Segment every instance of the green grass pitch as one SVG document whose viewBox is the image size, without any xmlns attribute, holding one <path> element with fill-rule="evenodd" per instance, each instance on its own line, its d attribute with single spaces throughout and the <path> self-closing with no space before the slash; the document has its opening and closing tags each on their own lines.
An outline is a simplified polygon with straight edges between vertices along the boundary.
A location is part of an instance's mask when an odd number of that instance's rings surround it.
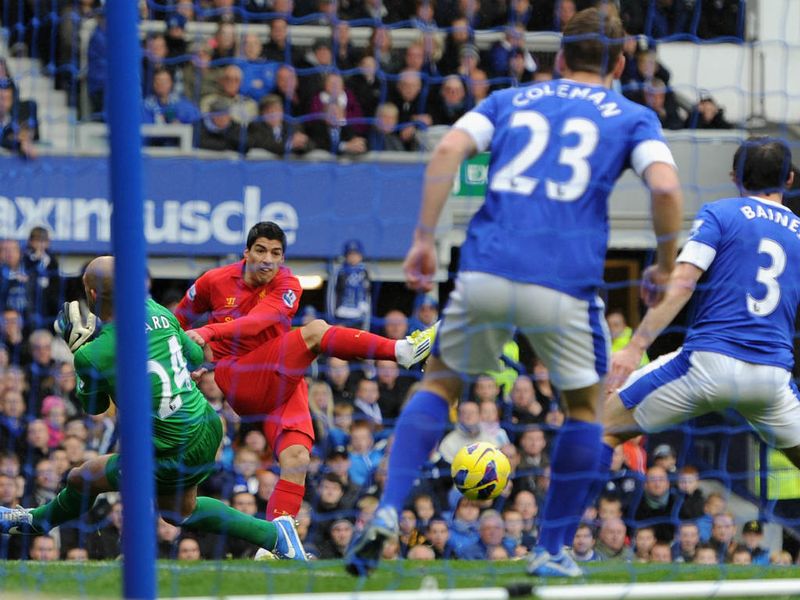
<svg viewBox="0 0 800 600">
<path fill-rule="evenodd" d="M 436 577 L 440 589 L 459 587 L 495 587 L 512 585 L 516 583 L 555 585 L 580 582 L 575 580 L 550 580 L 543 582 L 525 576 L 523 562 L 442 561 L 432 562 L 385 562 L 377 572 L 364 581 L 346 575 L 339 561 L 317 561 L 306 564 L 272 561 L 206 561 L 192 562 L 158 561 L 158 590 L 161 598 L 174 598 L 191 596 L 256 595 L 293 593 L 304 594 L 311 600 L 313 592 L 341 592 L 359 590 L 419 589 L 424 576 Z M 0 598 L 115 598 L 121 596 L 121 571 L 119 562 L 55 563 L 0 561 Z M 653 582 L 765 578 L 800 578 L 800 567 L 699 567 L 681 564 L 661 565 L 630 565 L 618 563 L 593 563 L 588 568 L 587 583 Z"/>
</svg>

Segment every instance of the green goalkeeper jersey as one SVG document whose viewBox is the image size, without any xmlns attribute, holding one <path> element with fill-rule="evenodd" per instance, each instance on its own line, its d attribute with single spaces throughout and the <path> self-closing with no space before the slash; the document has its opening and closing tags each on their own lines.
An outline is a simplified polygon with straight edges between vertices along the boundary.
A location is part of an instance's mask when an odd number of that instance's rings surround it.
<svg viewBox="0 0 800 600">
<path fill-rule="evenodd" d="M 203 349 L 187 337 L 172 313 L 151 299 L 147 299 L 145 309 L 146 317 L 145 326 L 148 350 L 147 370 L 151 386 L 154 445 L 158 456 L 168 455 L 187 446 L 207 424 L 207 402 L 191 379 L 188 364 L 199 365 L 203 360 Z M 108 409 L 109 403 L 115 392 L 116 376 L 116 325 L 112 322 L 104 324 L 98 336 L 75 351 L 75 368 L 77 375 L 77 393 L 86 411 L 98 415 Z"/>
</svg>

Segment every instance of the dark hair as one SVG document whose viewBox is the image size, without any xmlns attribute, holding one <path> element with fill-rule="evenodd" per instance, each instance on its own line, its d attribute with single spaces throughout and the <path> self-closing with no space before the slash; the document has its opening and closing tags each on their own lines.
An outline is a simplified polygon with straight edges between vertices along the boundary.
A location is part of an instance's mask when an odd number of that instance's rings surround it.
<svg viewBox="0 0 800 600">
<path fill-rule="evenodd" d="M 562 43 L 563 54 L 567 67 L 572 71 L 582 71 L 606 75 L 613 69 L 622 51 L 625 33 L 619 18 L 605 14 L 596 8 L 589 8 L 578 13 L 568 22 L 563 32 Z"/>
<path fill-rule="evenodd" d="M 266 108 L 278 107 L 283 108 L 283 101 L 279 95 L 273 94 L 268 94 L 262 98 L 259 102 L 259 109 L 262 113 Z"/>
<path fill-rule="evenodd" d="M 247 249 L 251 249 L 258 238 L 265 238 L 269 240 L 275 240 L 280 241 L 283 250 L 285 253 L 287 242 L 286 235 L 279 225 L 271 221 L 262 221 L 253 226 L 248 233 L 246 245 Z"/>
<path fill-rule="evenodd" d="M 765 137 L 751 137 L 741 144 L 733 156 L 733 168 L 735 180 L 744 190 L 759 192 L 782 192 L 792 169 L 792 158 L 790 148 L 782 141 L 777 139 Z"/>
</svg>

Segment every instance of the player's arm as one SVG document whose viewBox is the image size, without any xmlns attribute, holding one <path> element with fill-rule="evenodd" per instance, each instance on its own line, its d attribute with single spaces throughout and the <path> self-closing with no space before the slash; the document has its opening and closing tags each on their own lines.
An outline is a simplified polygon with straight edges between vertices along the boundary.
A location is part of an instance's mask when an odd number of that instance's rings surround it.
<svg viewBox="0 0 800 600">
<path fill-rule="evenodd" d="M 477 150 L 476 140 L 465 129 L 453 128 L 444 137 L 435 148 L 425 173 L 422 204 L 417 227 L 414 233 L 413 242 L 403 266 L 407 284 L 413 289 L 430 292 L 433 286 L 432 280 L 436 270 L 435 231 L 443 208 L 452 189 L 454 179 L 463 160 L 475 154 Z"/>
<path fill-rule="evenodd" d="M 100 373 L 98 368 L 93 364 L 88 355 L 92 347 L 91 344 L 79 349 L 74 356 L 74 364 L 77 380 L 76 394 L 85 412 L 94 415 L 98 415 L 107 411 L 110 405 L 110 398 L 107 383 Z"/>
<path fill-rule="evenodd" d="M 175 315 L 183 329 L 188 329 L 203 315 L 211 310 L 211 306 L 210 287 L 207 275 L 202 275 L 187 291 L 175 309 Z"/>
<path fill-rule="evenodd" d="M 274 290 L 262 300 L 246 315 L 228 322 L 210 324 L 192 331 L 206 342 L 230 339 L 243 340 L 255 337 L 271 326 L 278 324 L 290 325 L 298 306 L 302 290 L 297 279 L 291 276 L 286 285 Z"/>
<path fill-rule="evenodd" d="M 680 262 L 672 271 L 664 293 L 664 298 L 658 305 L 649 309 L 627 346 L 622 350 L 612 355 L 612 363 L 608 383 L 608 388 L 617 389 L 639 365 L 643 354 L 658 336 L 675 318 L 690 299 L 698 281 L 705 271 L 691 262 Z"/>
</svg>

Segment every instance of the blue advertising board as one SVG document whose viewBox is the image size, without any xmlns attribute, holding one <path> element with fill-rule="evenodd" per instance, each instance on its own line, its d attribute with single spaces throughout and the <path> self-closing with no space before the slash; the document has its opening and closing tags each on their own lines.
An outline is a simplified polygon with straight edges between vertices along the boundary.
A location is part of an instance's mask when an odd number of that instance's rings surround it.
<svg viewBox="0 0 800 600">
<path fill-rule="evenodd" d="M 344 163 L 329 162 L 216 160 L 146 157 L 144 163 L 145 229 L 149 255 L 209 256 L 241 253 L 248 228 L 260 220 L 274 220 L 286 230 L 289 243 L 287 254 L 298 259 L 337 256 L 345 239 L 360 238 L 370 259 L 401 259 L 406 253 L 416 222 L 424 171 L 424 164 Z M 109 196 L 107 159 L 92 157 L 43 157 L 28 162 L 15 157 L 0 157 L 0 238 L 25 239 L 32 225 L 44 225 L 51 230 L 53 251 L 64 254 L 94 254 L 111 251 L 111 202 Z"/>
</svg>

